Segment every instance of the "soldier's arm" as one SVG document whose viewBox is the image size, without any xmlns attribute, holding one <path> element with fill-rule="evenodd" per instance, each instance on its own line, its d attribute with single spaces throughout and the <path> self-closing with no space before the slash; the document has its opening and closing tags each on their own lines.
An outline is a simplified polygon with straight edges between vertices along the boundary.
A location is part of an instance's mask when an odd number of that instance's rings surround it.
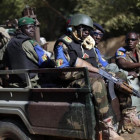
<svg viewBox="0 0 140 140">
<path fill-rule="evenodd" d="M 22 42 L 22 48 L 25 53 L 29 59 L 31 59 L 34 63 L 38 64 L 38 61 L 39 59 L 36 52 L 35 51 L 31 43 L 27 40 L 27 42 L 26 40 L 23 44 Z"/>
<path fill-rule="evenodd" d="M 135 69 L 140 67 L 140 63 L 132 63 L 122 58 L 120 58 L 116 60 L 117 63 L 119 67 L 126 70 L 130 70 Z"/>
<path fill-rule="evenodd" d="M 71 59 L 70 60 L 70 66 L 77 67 L 87 67 L 87 69 L 91 72 L 93 72 L 98 73 L 98 69 L 94 67 L 89 63 L 78 57 L 77 56 L 76 52 L 73 50 L 69 50 L 69 55 Z"/>
<path fill-rule="evenodd" d="M 77 57 L 76 64 L 75 62 L 75 67 L 87 67 L 87 69 L 91 72 L 99 73 L 98 72 L 99 70 L 95 67 L 94 67 L 89 63 L 85 61 L 80 58 Z"/>
<path fill-rule="evenodd" d="M 119 67 L 123 69 L 128 71 L 131 70 L 135 70 L 135 69 L 140 67 L 140 63 L 132 63 L 128 61 L 127 62 L 126 55 L 126 51 L 125 47 L 120 47 L 115 54 L 116 62 Z"/>
</svg>

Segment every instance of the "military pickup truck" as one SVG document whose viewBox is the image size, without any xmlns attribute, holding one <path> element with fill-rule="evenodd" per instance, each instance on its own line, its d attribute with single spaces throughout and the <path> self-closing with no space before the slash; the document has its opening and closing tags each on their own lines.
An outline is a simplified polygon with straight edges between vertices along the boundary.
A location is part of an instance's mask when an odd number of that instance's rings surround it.
<svg viewBox="0 0 140 140">
<path fill-rule="evenodd" d="M 98 127 L 98 122 L 95 116 L 94 105 L 93 105 L 91 89 L 88 77 L 88 70 L 85 68 L 68 68 L 58 69 L 50 68 L 52 69 L 28 70 L 0 70 L 0 75 L 11 74 L 24 74 L 26 78 L 26 86 L 22 88 L 15 87 L 13 88 L 6 87 L 0 88 L 0 140 L 67 140 L 76 140 L 80 139 L 89 140 L 102 140 L 102 137 L 96 137 L 102 135 L 97 135 L 96 136 L 97 132 L 95 128 L 96 123 Z M 64 72 L 72 72 L 74 71 L 83 71 L 84 75 L 85 82 L 85 86 L 82 88 L 67 88 L 57 87 L 57 85 L 46 85 L 47 88 L 32 88 L 31 83 L 29 76 L 30 73 L 56 73 L 58 74 Z M 118 131 L 118 120 L 114 112 L 110 102 L 110 115 L 113 115 L 113 120 L 114 126 Z M 139 110 L 140 100 L 137 99 L 137 103 L 135 102 L 135 98 L 133 98 L 133 103 L 137 104 Z M 131 138 L 132 134 L 123 136 L 126 138 Z M 136 135 L 135 140 L 139 137 Z"/>
<path fill-rule="evenodd" d="M 66 68 L 64 69 L 52 69 L 30 70 L 1 70 L 0 74 L 25 74 L 26 80 L 27 85 L 22 88 L 0 88 L 0 140 L 35 140 L 68 139 L 76 139 L 95 140 L 95 128 L 96 122 L 94 114 L 94 108 L 93 104 L 91 100 L 91 90 L 88 79 L 88 72 L 86 68 Z M 59 88 L 55 86 L 50 88 L 32 88 L 31 83 L 29 76 L 29 73 L 48 73 L 46 72 L 57 73 L 66 72 L 68 71 L 83 71 L 85 76 L 85 87 L 81 88 Z"/>
</svg>

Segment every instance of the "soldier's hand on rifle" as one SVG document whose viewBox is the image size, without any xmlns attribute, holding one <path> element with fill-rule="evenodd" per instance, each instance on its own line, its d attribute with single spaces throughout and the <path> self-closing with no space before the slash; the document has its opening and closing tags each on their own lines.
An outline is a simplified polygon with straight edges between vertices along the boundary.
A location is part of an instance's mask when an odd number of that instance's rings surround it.
<svg viewBox="0 0 140 140">
<path fill-rule="evenodd" d="M 115 77 L 116 74 L 112 72 L 109 71 L 108 73 Z"/>
<path fill-rule="evenodd" d="M 133 78 L 137 78 L 138 77 L 136 72 L 134 71 L 130 71 L 132 72 L 128 72 L 128 76 L 133 76 Z"/>
</svg>

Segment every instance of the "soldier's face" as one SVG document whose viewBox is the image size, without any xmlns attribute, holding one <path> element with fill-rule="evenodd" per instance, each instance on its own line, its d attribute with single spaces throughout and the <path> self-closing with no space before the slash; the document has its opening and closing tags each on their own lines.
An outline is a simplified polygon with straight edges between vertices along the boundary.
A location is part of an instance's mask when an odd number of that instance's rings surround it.
<svg viewBox="0 0 140 140">
<path fill-rule="evenodd" d="M 95 41 L 96 45 L 98 45 L 98 44 L 101 40 L 103 36 L 103 33 L 99 30 L 97 29 L 91 32 L 93 33 L 91 35 Z"/>
<path fill-rule="evenodd" d="M 138 43 L 138 38 L 137 34 L 133 33 L 131 33 L 127 35 L 126 40 L 127 47 L 131 50 L 131 49 L 135 49 L 135 48 Z"/>
<path fill-rule="evenodd" d="M 35 30 L 35 26 L 31 24 L 32 25 L 24 25 L 21 29 L 21 31 L 32 38 L 34 37 Z"/>
<path fill-rule="evenodd" d="M 81 35 L 79 37 L 83 40 L 87 37 L 92 29 L 90 27 L 83 25 L 78 26 L 77 28 Z"/>
<path fill-rule="evenodd" d="M 82 26 L 82 39 L 84 39 L 89 35 L 91 30 L 93 30 L 91 28 L 86 26 Z"/>
</svg>

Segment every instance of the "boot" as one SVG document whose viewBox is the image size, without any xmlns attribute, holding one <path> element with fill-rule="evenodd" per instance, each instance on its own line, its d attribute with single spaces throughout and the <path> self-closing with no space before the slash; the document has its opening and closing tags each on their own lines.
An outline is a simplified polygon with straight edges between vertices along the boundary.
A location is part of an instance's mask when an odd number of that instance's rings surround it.
<svg viewBox="0 0 140 140">
<path fill-rule="evenodd" d="M 116 133 L 113 127 L 112 122 L 112 118 L 110 118 L 112 117 L 108 118 L 102 121 L 100 121 L 100 129 L 102 130 L 102 134 L 103 140 L 124 140 L 124 138 L 123 138 Z"/>
<path fill-rule="evenodd" d="M 140 127 L 140 121 L 137 116 L 136 114 L 137 112 L 136 111 L 136 107 L 131 107 L 133 108 L 127 108 L 122 111 L 123 117 L 123 125 L 124 129 L 131 133 L 133 133 L 134 129 L 134 127 Z"/>
</svg>

